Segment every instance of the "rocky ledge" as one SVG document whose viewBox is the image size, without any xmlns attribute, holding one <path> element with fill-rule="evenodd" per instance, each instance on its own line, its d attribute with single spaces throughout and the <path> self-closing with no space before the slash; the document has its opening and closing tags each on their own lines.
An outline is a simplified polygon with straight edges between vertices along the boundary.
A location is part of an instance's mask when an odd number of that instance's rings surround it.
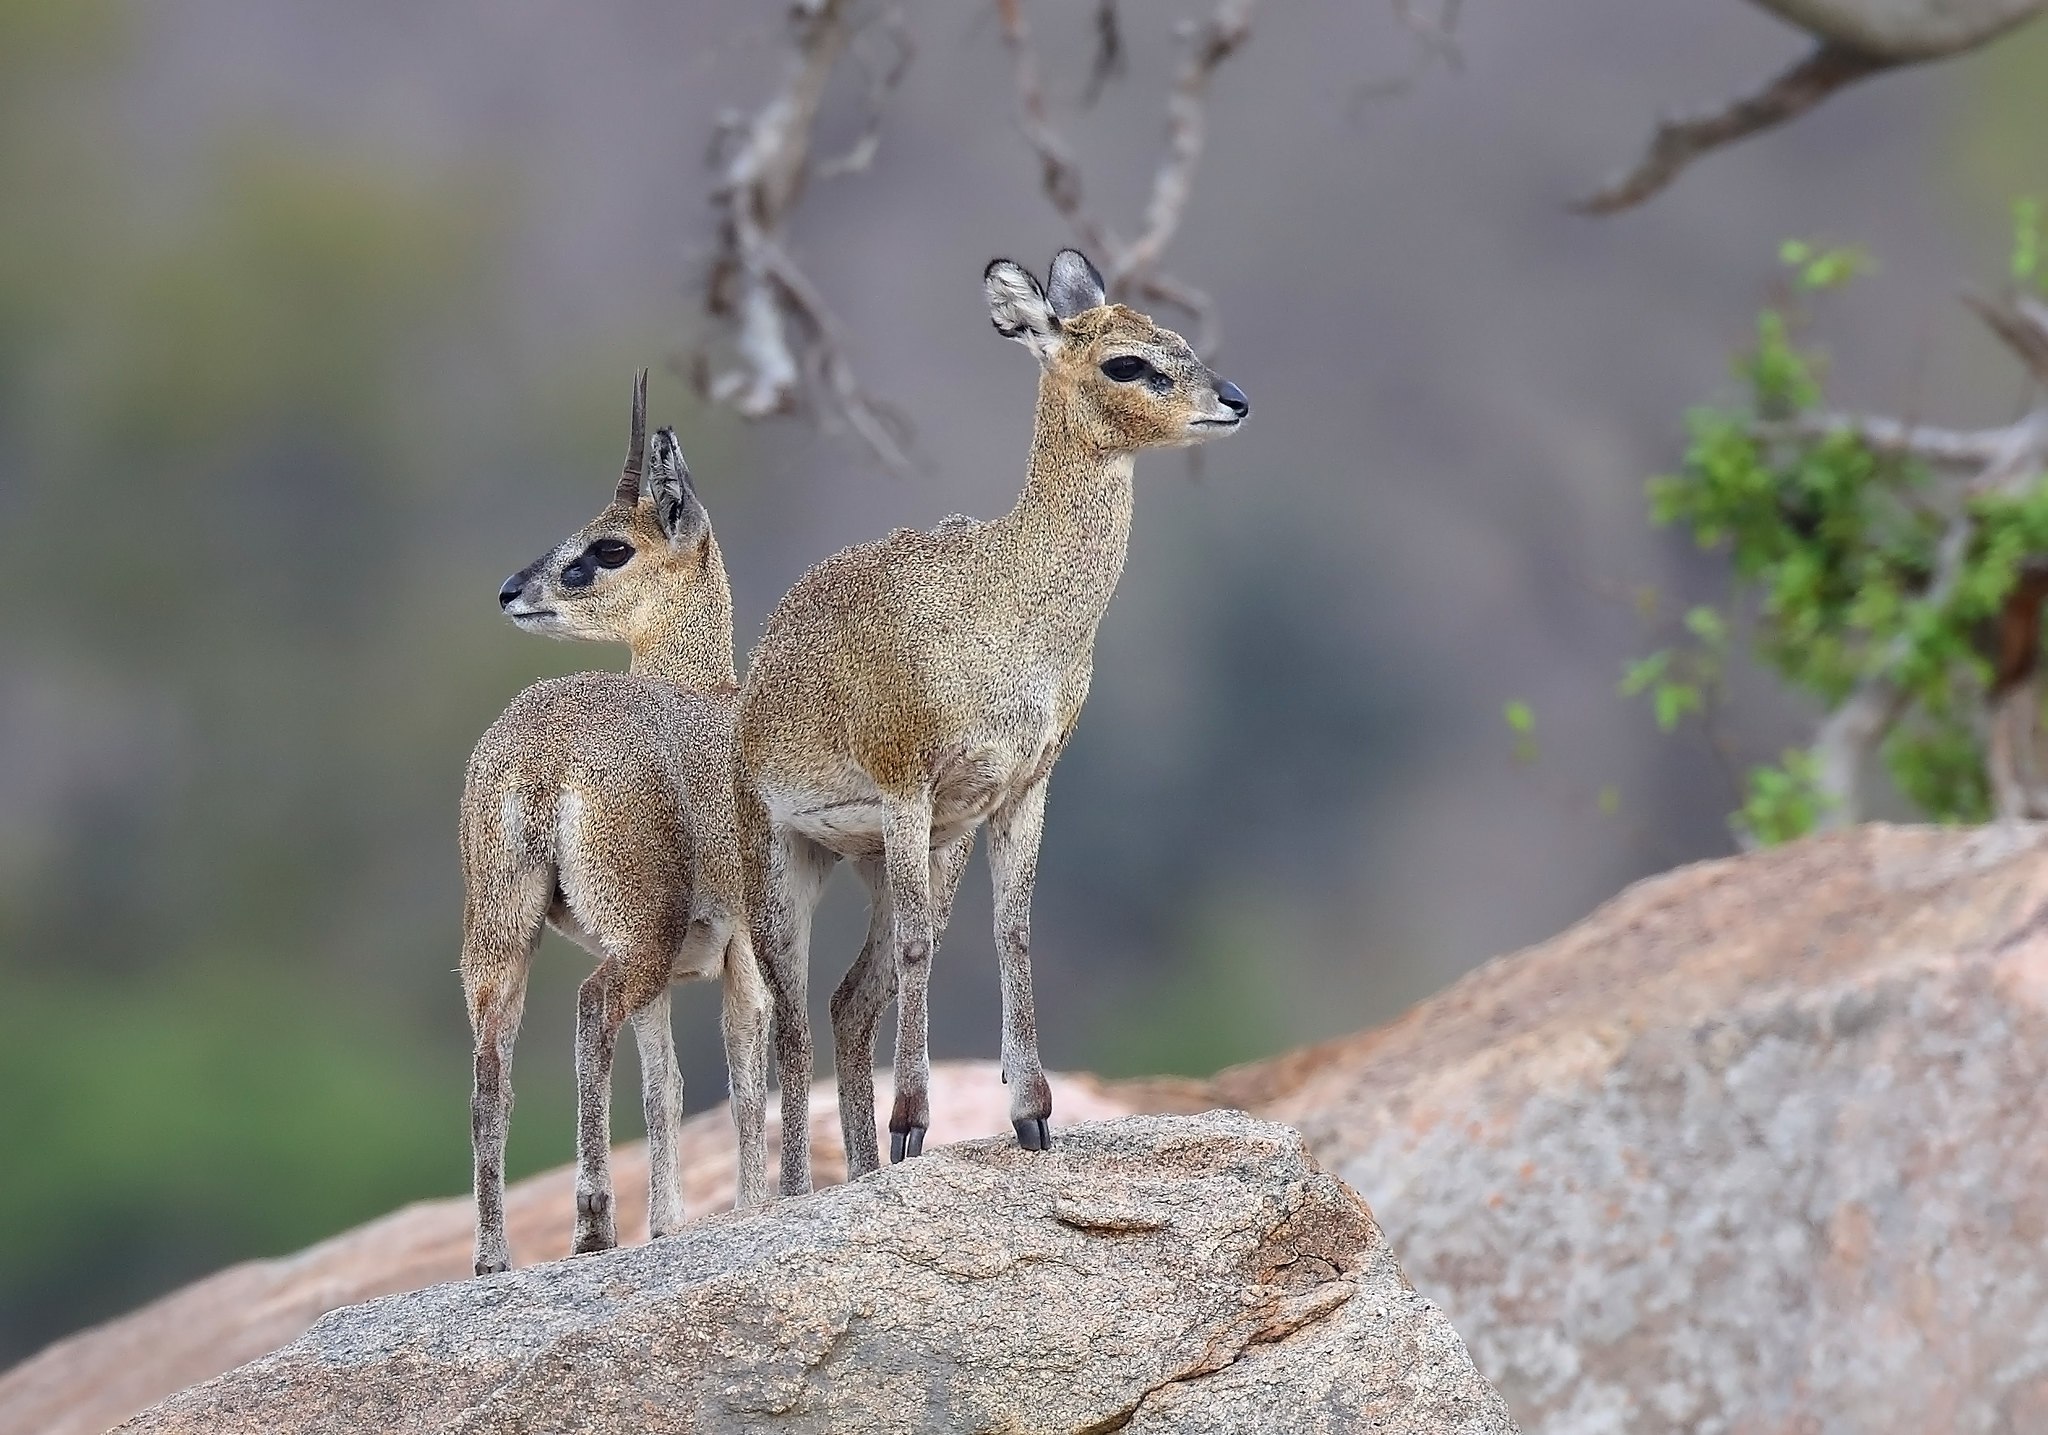
<svg viewBox="0 0 2048 1435">
<path fill-rule="evenodd" d="M 1004 1138 L 949 1147 L 859 1182 L 703 1221 L 671 1239 L 397 1295 L 332 1312 L 285 1349 L 173 1397 L 121 1427 L 124 1432 L 314 1432 L 743 1431 L 1230 1432 L 1500 1435 L 1515 1426 L 1442 1314 L 1410 1287 L 1365 1203 L 1317 1166 L 1294 1131 L 1233 1112 L 1188 1117 L 1135 1117 L 1066 1129 L 1051 1154 L 1029 1155 Z"/>
</svg>

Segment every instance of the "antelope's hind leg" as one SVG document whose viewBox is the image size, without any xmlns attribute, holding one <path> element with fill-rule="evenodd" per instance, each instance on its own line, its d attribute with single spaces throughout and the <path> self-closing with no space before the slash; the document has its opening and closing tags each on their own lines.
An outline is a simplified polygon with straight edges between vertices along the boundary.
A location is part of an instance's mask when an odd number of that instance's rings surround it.
<svg viewBox="0 0 2048 1435">
<path fill-rule="evenodd" d="M 880 1168 L 875 1121 L 873 1070 L 877 1028 L 882 1010 L 896 994 L 895 967 L 891 951 L 892 915 L 882 863 L 877 859 L 863 859 L 859 872 L 870 893 L 870 926 L 862 951 L 832 996 L 838 1093 L 850 1181 Z M 930 882 L 935 906 L 933 947 L 942 940 L 954 898 L 972 848 L 972 833 L 932 854 Z"/>
<path fill-rule="evenodd" d="M 619 1031 L 628 1020 L 666 994 L 670 977 L 670 953 L 668 943 L 646 946 L 627 959 L 605 958 L 579 988 L 575 1047 L 578 1099 L 576 1213 L 572 1250 L 581 1253 L 611 1249 L 617 1245 L 616 1202 L 610 1162 L 610 1115 L 611 1077 Z"/>
<path fill-rule="evenodd" d="M 649 1178 L 649 1238 L 659 1238 L 679 1232 L 685 1218 L 679 1164 L 680 1127 L 684 1088 L 673 1037 L 670 993 L 665 989 L 630 1017 L 641 1066 L 643 1107 L 648 1140 Z"/>
<path fill-rule="evenodd" d="M 467 873 L 464 937 L 460 968 L 474 1036 L 472 1118 L 474 1196 L 477 1210 L 473 1269 L 480 1275 L 509 1270 L 511 1260 L 504 1217 L 504 1158 L 512 1100 L 510 1070 L 533 952 L 538 941 L 554 879 L 550 870 L 539 869 L 507 875 Z"/>
<path fill-rule="evenodd" d="M 808 967 L 812 917 L 825 880 L 836 860 L 832 853 L 798 833 L 786 830 L 766 833 L 760 840 L 762 872 L 752 916 L 753 947 L 771 999 L 780 1088 L 781 1141 L 780 1190 L 783 1195 L 803 1194 L 812 1188 L 809 1130 L 809 1098 L 814 1062 L 808 1007 Z"/>
<path fill-rule="evenodd" d="M 735 932 L 727 947 L 724 972 L 722 1029 L 729 1074 L 731 1109 L 737 1135 L 736 1208 L 759 1205 L 769 1199 L 765 1145 L 765 1111 L 771 1003 L 750 939 L 745 932 Z"/>
</svg>

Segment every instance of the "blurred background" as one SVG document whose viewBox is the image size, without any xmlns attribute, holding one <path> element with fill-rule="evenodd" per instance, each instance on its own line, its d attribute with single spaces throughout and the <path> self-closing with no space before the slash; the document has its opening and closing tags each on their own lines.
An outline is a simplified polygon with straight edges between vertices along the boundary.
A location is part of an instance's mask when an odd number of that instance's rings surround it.
<svg viewBox="0 0 2048 1435">
<path fill-rule="evenodd" d="M 786 237 L 837 313 L 863 384 L 910 420 L 921 472 L 901 477 L 802 419 L 752 426 L 691 396 L 682 359 L 707 333 L 699 290 L 713 238 L 705 152 L 721 111 L 760 105 L 782 61 L 779 11 L 734 0 L 316 5 L 299 0 L 0 0 L 0 848 L 0 1363 L 229 1260 L 285 1251 L 410 1199 L 467 1189 L 468 1035 L 458 990 L 455 806 L 468 747 L 523 683 L 625 657 L 519 635 L 496 615 L 497 583 L 598 509 L 618 472 L 631 370 L 653 364 L 652 417 L 678 426 L 733 572 L 743 646 L 803 567 L 844 544 L 1012 502 L 1031 433 L 1032 361 L 990 333 L 977 278 L 992 253 L 1042 266 L 1069 234 L 1043 197 L 988 8 L 910 5 L 917 48 L 866 172 L 815 181 Z M 1417 48 L 1384 4 L 1270 5 L 1212 91 L 1209 146 L 1171 265 L 1217 300 L 1217 368 L 1252 395 L 1253 423 L 1201 456 L 1141 459 L 1137 529 L 1084 721 L 1054 784 L 1034 927 L 1040 1025 L 1048 1064 L 1112 1073 L 1197 1072 L 1385 1020 L 1487 958 L 1552 933 L 1637 876 L 1728 851 L 1729 787 L 1701 746 L 1663 737 L 1614 683 L 1656 638 L 1633 593 L 1714 597 L 1717 568 L 1644 522 L 1643 480 L 1678 460 L 1685 408 L 1720 391 L 1789 235 L 1867 243 L 1880 269 L 1827 318 L 1840 400 L 1958 425 L 2009 419 L 2019 380 L 1953 300 L 1960 284 L 1998 275 L 2010 195 L 2048 188 L 2048 28 L 1847 92 L 1793 127 L 1708 159 L 1642 212 L 1588 221 L 1563 203 L 1639 149 L 1657 112 L 1720 99 L 1796 56 L 1804 41 L 1736 0 L 1472 0 L 1460 27 L 1463 62 L 1386 93 Z M 1082 109 L 1095 8 L 1075 1 L 1031 6 L 1047 84 L 1103 214 L 1136 230 L 1187 4 L 1129 7 L 1128 71 Z M 588 961 L 550 935 L 517 1054 L 513 1177 L 572 1155 L 571 997 Z M 977 856 L 934 981 L 934 1055 L 994 1056 L 997 1000 L 984 866 Z M 713 992 L 677 1002 L 691 1110 L 723 1099 Z M 1734 730 L 1759 761 L 1804 736 L 1807 717 L 1760 680 L 1741 691 Z M 842 875 L 820 920 L 812 984 L 822 999 L 859 944 L 861 897 Z M 860 133 L 859 85 L 842 75 L 819 125 L 827 153 Z M 1541 756 L 1518 765 L 1502 706 L 1529 703 Z M 634 1136 L 639 1102 L 621 1094 L 617 1135 Z"/>
</svg>

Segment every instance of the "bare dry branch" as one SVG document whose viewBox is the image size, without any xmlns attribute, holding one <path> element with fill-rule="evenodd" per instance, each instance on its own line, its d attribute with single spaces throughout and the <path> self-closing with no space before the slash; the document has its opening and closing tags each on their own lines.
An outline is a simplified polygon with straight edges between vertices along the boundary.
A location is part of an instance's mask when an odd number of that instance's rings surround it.
<svg viewBox="0 0 2048 1435">
<path fill-rule="evenodd" d="M 1209 83 L 1217 68 L 1249 40 L 1251 13 L 1257 0 L 1221 0 L 1215 11 L 1189 34 L 1187 54 L 1167 101 L 1168 125 L 1167 151 L 1154 177 L 1144 230 L 1115 260 L 1112 283 L 1140 280 L 1156 266 L 1162 253 L 1178 229 L 1189 198 L 1206 139 L 1206 102 Z"/>
<path fill-rule="evenodd" d="M 1877 452 L 1913 457 L 1938 466 L 1981 467 L 1992 462 L 2003 450 L 2009 436 L 2009 429 L 1958 431 L 1908 424 L 1888 417 L 1822 412 L 1802 415 L 1791 419 L 1755 423 L 1750 432 L 1764 440 L 1811 440 L 1839 434 L 1853 434 Z"/>
<path fill-rule="evenodd" d="M 1107 230 L 1085 209 L 1081 173 L 1067 143 L 1050 122 L 1036 57 L 1022 11 L 1022 0 L 996 0 L 1002 40 L 1011 57 L 1013 78 L 1019 102 L 1021 130 L 1040 160 L 1042 185 L 1048 198 L 1084 245 L 1109 258 L 1116 248 Z"/>
<path fill-rule="evenodd" d="M 867 83 L 865 98 L 866 120 L 862 133 L 843 155 L 816 164 L 815 173 L 821 180 L 869 169 L 879 148 L 881 122 L 890 96 L 901 83 L 917 52 L 902 4 L 891 4 L 884 6 L 852 39 L 848 51 L 866 71 Z M 870 34 L 880 35 L 889 52 L 879 63 L 862 54 L 862 41 Z"/>
<path fill-rule="evenodd" d="M 1368 105 L 1407 94 L 1434 69 L 1441 68 L 1456 74 L 1464 68 L 1464 54 L 1457 34 L 1462 8 L 1461 0 L 1440 0 L 1434 13 L 1425 12 L 1414 0 L 1388 0 L 1394 19 L 1412 38 L 1411 59 L 1401 71 L 1386 78 L 1363 83 L 1353 90 L 1348 109 L 1355 120 Z"/>
<path fill-rule="evenodd" d="M 1595 192 L 1574 202 L 1570 208 L 1584 214 L 1611 214 L 1640 204 L 1669 185 L 1686 166 L 1708 153 L 1803 114 L 1838 89 L 1901 63 L 1824 40 L 1802 59 L 1755 92 L 1715 110 L 1660 122 L 1647 150 L 1634 167 L 1615 176 Z"/>
<path fill-rule="evenodd" d="M 1205 144 L 1207 90 L 1217 68 L 1249 40 L 1251 14 L 1258 0 L 1219 0 L 1214 12 L 1185 32 L 1186 54 L 1168 98 L 1167 148 L 1154 177 L 1147 206 L 1145 229 L 1128 243 L 1086 208 L 1080 170 L 1069 145 L 1051 121 L 1021 0 L 996 0 L 1004 44 L 1010 54 L 1023 134 L 1040 159 L 1043 188 L 1051 203 L 1104 266 L 1114 298 L 1138 297 L 1178 307 L 1193 321 L 1197 345 L 1207 353 L 1215 348 L 1217 333 L 1211 298 L 1200 290 L 1159 270 L 1161 259 L 1182 221 Z M 1114 14 L 1113 0 L 1106 0 L 1097 17 Z"/>
<path fill-rule="evenodd" d="M 2020 359 L 2036 382 L 2048 386 L 2048 304 L 2025 294 L 2016 294 L 1997 300 L 1966 293 L 1964 301 Z"/>
<path fill-rule="evenodd" d="M 1976 472 L 1949 487 L 1945 497 L 1951 514 L 1936 553 L 1932 577 L 1920 600 L 1938 608 L 1948 603 L 1977 535 L 1978 517 L 1973 500 L 1993 494 L 2010 494 L 2039 481 L 2048 468 L 2048 405 L 2005 428 L 1967 434 L 1908 427 L 1889 420 L 1823 415 L 1807 434 L 1848 430 L 1865 433 L 1879 447 L 1888 436 L 1905 452 L 1910 441 L 1937 435 L 1928 452 L 1945 452 L 1946 461 L 1963 461 L 1966 454 L 1981 465 Z M 1894 677 L 1912 651 L 1913 638 L 1901 632 L 1879 656 L 1849 697 L 1822 720 L 1811 750 L 1817 765 L 1817 785 L 1832 803 L 1821 825 L 1830 828 L 1853 824 L 1861 815 L 1860 775 L 1906 707 L 1907 697 Z M 2032 803 L 2033 795 L 2007 782 L 1998 797 L 2002 815 L 2011 802 Z M 2024 734 L 2005 733 L 2001 741 L 2031 742 L 2038 727 L 2037 710 Z"/>
<path fill-rule="evenodd" d="M 1127 68 L 1127 58 L 1122 33 L 1117 0 L 1098 0 L 1095 22 L 1097 45 L 1089 76 L 1080 101 L 1084 108 L 1093 107 L 1110 80 L 1123 76 Z"/>
<path fill-rule="evenodd" d="M 899 8 L 891 4 L 867 20 L 853 16 L 856 0 L 801 0 L 789 11 L 789 52 L 780 82 L 770 99 L 750 117 L 722 117 L 711 154 L 721 173 L 711 197 L 719 217 L 718 248 L 706 276 L 706 309 L 727 326 L 735 363 L 716 374 L 702 352 L 693 366 L 708 397 L 754 419 L 796 411 L 808 395 L 822 400 L 825 412 L 859 436 L 883 464 L 899 474 L 912 468 L 901 438 L 902 422 L 875 404 L 856 382 L 838 326 L 814 287 L 781 242 L 780 231 L 813 169 L 810 150 L 817 115 L 831 74 L 855 36 L 876 27 L 895 44 L 896 60 L 871 76 L 868 131 L 836 165 L 842 171 L 868 163 L 881 103 L 899 80 L 911 53 Z"/>
<path fill-rule="evenodd" d="M 1884 56 L 1897 61 L 1929 60 L 1957 54 L 1990 41 L 2048 9 L 2048 0 L 1753 0 L 1761 7 L 1819 39 L 1834 41 L 1867 54 Z"/>
</svg>

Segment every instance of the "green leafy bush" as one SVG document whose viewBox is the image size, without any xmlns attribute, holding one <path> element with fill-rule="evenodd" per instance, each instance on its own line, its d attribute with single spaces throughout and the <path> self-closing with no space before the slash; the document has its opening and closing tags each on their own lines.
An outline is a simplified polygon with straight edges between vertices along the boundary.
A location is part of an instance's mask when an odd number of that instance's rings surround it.
<svg viewBox="0 0 2048 1435">
<path fill-rule="evenodd" d="M 1909 802 L 1937 821 L 1981 821 L 1992 813 L 1979 717 L 1991 678 L 1985 632 L 2012 592 L 2024 560 L 2048 552 L 2048 489 L 2038 479 L 1983 490 L 1943 480 L 1899 446 L 1877 447 L 1859 425 L 1823 421 L 1825 356 L 1800 342 L 1804 300 L 1842 285 L 1871 267 L 1864 252 L 1793 241 L 1779 255 L 1790 271 L 1784 295 L 1759 316 L 1754 344 L 1734 361 L 1739 392 L 1732 402 L 1691 412 L 1683 466 L 1647 486 L 1653 523 L 1687 529 L 1700 547 L 1726 555 L 1735 592 L 1727 613 L 1703 605 L 1686 614 L 1687 641 L 1654 652 L 1627 667 L 1619 691 L 1648 701 L 1665 732 L 1708 714 L 1725 676 L 1732 633 L 1740 627 L 1757 659 L 1788 685 L 1832 712 L 1866 685 L 1882 684 L 1889 718 L 1880 754 L 1890 780 Z M 1731 823 L 1748 840 L 1769 844 L 1801 835 L 1822 821 L 1838 798 L 1826 790 L 1814 752 L 1797 750 L 1748 773 L 1745 799 Z M 2039 203 L 2016 204 L 2012 276 L 2018 283 L 2048 282 Z"/>
</svg>

